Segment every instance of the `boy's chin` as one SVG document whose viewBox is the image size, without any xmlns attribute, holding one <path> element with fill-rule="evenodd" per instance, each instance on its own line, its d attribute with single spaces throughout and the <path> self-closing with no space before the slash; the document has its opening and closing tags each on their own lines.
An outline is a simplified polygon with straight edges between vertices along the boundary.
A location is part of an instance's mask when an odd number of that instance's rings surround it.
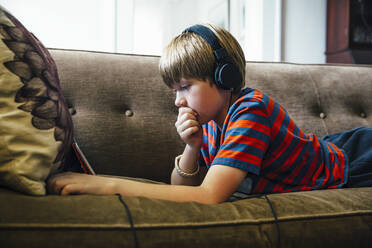
<svg viewBox="0 0 372 248">
<path fill-rule="evenodd" d="M 199 113 L 198 116 L 197 120 L 199 123 L 201 125 L 209 123 L 212 119 L 213 120 L 214 119 L 207 116 L 203 116 L 205 115 L 201 116 Z"/>
<path fill-rule="evenodd" d="M 200 119 L 202 120 L 198 120 L 199 124 L 202 125 L 206 124 L 211 120 L 206 120 Z"/>
</svg>

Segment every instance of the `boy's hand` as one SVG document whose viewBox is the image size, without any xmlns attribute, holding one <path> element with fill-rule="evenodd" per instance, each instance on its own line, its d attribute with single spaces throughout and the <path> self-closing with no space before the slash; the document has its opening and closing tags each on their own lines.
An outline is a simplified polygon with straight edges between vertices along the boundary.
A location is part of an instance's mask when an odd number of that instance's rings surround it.
<svg viewBox="0 0 372 248">
<path fill-rule="evenodd" d="M 202 142 L 202 129 L 197 119 L 197 113 L 193 110 L 191 108 L 185 107 L 180 107 L 179 110 L 178 118 L 175 124 L 178 133 L 183 141 L 192 148 L 199 150 L 201 146 Z"/>
<path fill-rule="evenodd" d="M 91 194 L 100 195 L 115 194 L 116 186 L 116 179 L 114 178 L 83 174 L 77 173 L 68 172 L 64 173 L 57 174 L 48 179 L 47 186 L 49 193 L 54 194 L 66 195 L 75 194 Z"/>
</svg>

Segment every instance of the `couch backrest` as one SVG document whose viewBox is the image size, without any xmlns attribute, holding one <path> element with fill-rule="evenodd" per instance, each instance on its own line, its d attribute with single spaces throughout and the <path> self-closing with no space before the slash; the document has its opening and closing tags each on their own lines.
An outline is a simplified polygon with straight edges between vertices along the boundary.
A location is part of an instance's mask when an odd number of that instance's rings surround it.
<svg viewBox="0 0 372 248">
<path fill-rule="evenodd" d="M 304 131 L 313 133 L 321 137 L 329 133 L 334 133 L 360 126 L 372 126 L 372 66 L 334 65 L 310 65 L 283 63 L 247 63 L 247 71 L 246 84 L 251 87 L 259 89 L 278 100 L 284 106 L 295 121 Z"/>
<path fill-rule="evenodd" d="M 182 152 L 184 145 L 177 134 L 174 125 L 178 112 L 174 104 L 174 94 L 164 84 L 158 72 L 158 57 L 152 56 L 128 55 L 81 51 L 50 49 L 52 55 L 56 61 L 63 91 L 68 102 L 77 112 L 73 116 L 75 128 L 75 136 L 80 146 L 92 163 L 97 173 L 137 177 L 141 177 L 168 182 L 173 165 L 174 157 Z M 359 126 L 372 126 L 372 66 L 305 65 L 282 63 L 261 63 L 247 62 L 246 86 L 261 90 L 280 102 L 303 130 L 321 136 Z"/>
</svg>

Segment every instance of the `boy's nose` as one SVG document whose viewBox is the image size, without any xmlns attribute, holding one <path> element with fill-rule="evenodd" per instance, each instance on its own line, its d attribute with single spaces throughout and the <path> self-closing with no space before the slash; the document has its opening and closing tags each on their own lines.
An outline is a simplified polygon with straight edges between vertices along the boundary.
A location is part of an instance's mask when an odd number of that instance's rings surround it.
<svg viewBox="0 0 372 248">
<path fill-rule="evenodd" d="M 181 95 L 177 93 L 177 95 L 175 101 L 175 105 L 178 107 L 186 107 L 187 105 L 186 100 L 181 96 L 179 96 Z"/>
</svg>

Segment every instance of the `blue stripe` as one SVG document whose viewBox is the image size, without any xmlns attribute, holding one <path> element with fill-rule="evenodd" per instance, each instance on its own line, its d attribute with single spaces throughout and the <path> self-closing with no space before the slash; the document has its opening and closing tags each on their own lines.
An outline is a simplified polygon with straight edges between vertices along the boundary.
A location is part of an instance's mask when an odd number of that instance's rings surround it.
<svg viewBox="0 0 372 248">
<path fill-rule="evenodd" d="M 244 120 L 253 121 L 258 123 L 262 125 L 264 125 L 270 128 L 271 127 L 270 124 L 268 124 L 267 118 L 264 116 L 258 114 L 252 113 L 248 115 L 243 113 L 238 115 L 232 116 L 231 122 L 232 121 L 237 121 Z"/>
<path fill-rule="evenodd" d="M 276 184 L 275 184 L 271 181 L 268 180 L 263 190 L 262 189 L 262 193 L 269 193 L 273 192 L 273 190 Z"/>
<path fill-rule="evenodd" d="M 217 159 L 216 157 L 212 163 L 212 167 L 214 165 L 225 165 L 230 166 L 241 169 L 248 172 L 258 175 L 260 174 L 260 167 L 259 167 L 256 165 L 251 163 L 243 162 L 239 160 L 231 158 L 225 158 L 217 157 Z"/>
<path fill-rule="evenodd" d="M 298 155 L 295 161 L 287 168 L 285 172 L 281 171 L 280 171 L 280 167 L 284 162 L 282 161 L 288 161 L 286 160 L 291 159 L 291 155 L 290 151 L 292 151 L 299 143 L 299 139 L 296 139 L 296 142 L 292 142 L 288 149 L 283 153 L 283 156 L 281 156 L 276 160 L 280 162 L 276 164 L 272 168 L 268 169 L 272 171 L 277 170 L 278 168 L 281 173 L 277 178 L 278 181 L 284 181 L 284 179 L 292 174 L 296 167 L 300 165 L 306 152 L 306 149 L 302 149 Z M 301 181 L 303 177 L 304 176 L 301 176 Z M 297 179 L 298 177 L 299 173 L 296 177 Z M 292 183 L 294 185 L 298 185 L 293 183 Z M 306 166 L 307 165 L 303 166 L 306 167 Z M 293 145 L 293 149 L 292 148 Z"/>
<path fill-rule="evenodd" d="M 265 151 L 259 148 L 249 145 L 238 143 L 231 144 L 230 142 L 230 144 L 221 146 L 220 150 L 231 151 L 237 151 L 242 152 L 256 156 L 260 157 L 261 159 L 263 156 Z"/>
<path fill-rule="evenodd" d="M 272 125 L 273 125 L 273 124 L 275 121 L 280 111 L 279 104 L 276 102 L 274 102 L 274 106 L 272 111 L 268 118 Z"/>
<path fill-rule="evenodd" d="M 264 105 L 265 109 L 267 109 L 269 102 L 270 98 L 265 94 L 263 94 L 262 97 L 262 101 Z"/>
<path fill-rule="evenodd" d="M 297 145 L 299 143 L 297 139 L 296 141 L 292 141 L 286 150 L 274 161 L 269 165 L 265 166 L 265 169 L 263 169 L 267 172 L 273 172 L 278 170 L 290 157 L 291 153 L 293 150 Z"/>
<path fill-rule="evenodd" d="M 277 149 L 283 142 L 285 137 L 288 132 L 288 127 L 290 120 L 287 114 L 284 111 L 284 118 L 282 123 L 280 127 L 280 129 L 275 138 L 273 142 L 272 143 L 272 149 Z M 276 125 L 276 123 L 273 124 Z"/>
<path fill-rule="evenodd" d="M 329 181 L 332 183 L 328 184 L 327 185 L 327 186 L 331 186 L 335 184 L 336 183 L 340 183 L 340 181 L 335 179 L 333 173 L 333 168 L 338 165 L 339 163 L 338 156 L 337 158 L 337 153 L 333 148 L 332 146 L 328 144 L 329 150 L 331 150 L 334 155 L 335 155 L 335 159 L 333 164 L 327 164 L 327 166 L 330 172 L 330 177 Z M 335 165 L 336 163 L 337 165 Z"/>
<path fill-rule="evenodd" d="M 314 151 L 313 151 L 311 143 L 307 142 L 304 146 L 296 160 L 295 160 L 293 164 L 289 169 L 291 171 L 295 170 L 295 167 L 299 166 L 302 162 L 307 151 L 309 152 L 309 154 L 306 161 L 304 165 L 292 182 L 293 187 L 294 186 L 298 186 L 304 177 L 305 177 L 309 170 L 313 161 L 313 160 L 309 158 L 314 158 Z M 291 184 L 282 189 L 287 190 L 291 188 Z"/>
<path fill-rule="evenodd" d="M 226 133 L 225 137 L 232 135 L 242 135 L 243 132 L 245 137 L 246 136 L 248 140 L 249 138 L 250 137 L 262 140 L 263 141 L 268 144 L 270 140 L 270 136 L 269 136 L 262 132 L 252 129 L 240 127 L 238 128 L 231 129 Z"/>
</svg>

